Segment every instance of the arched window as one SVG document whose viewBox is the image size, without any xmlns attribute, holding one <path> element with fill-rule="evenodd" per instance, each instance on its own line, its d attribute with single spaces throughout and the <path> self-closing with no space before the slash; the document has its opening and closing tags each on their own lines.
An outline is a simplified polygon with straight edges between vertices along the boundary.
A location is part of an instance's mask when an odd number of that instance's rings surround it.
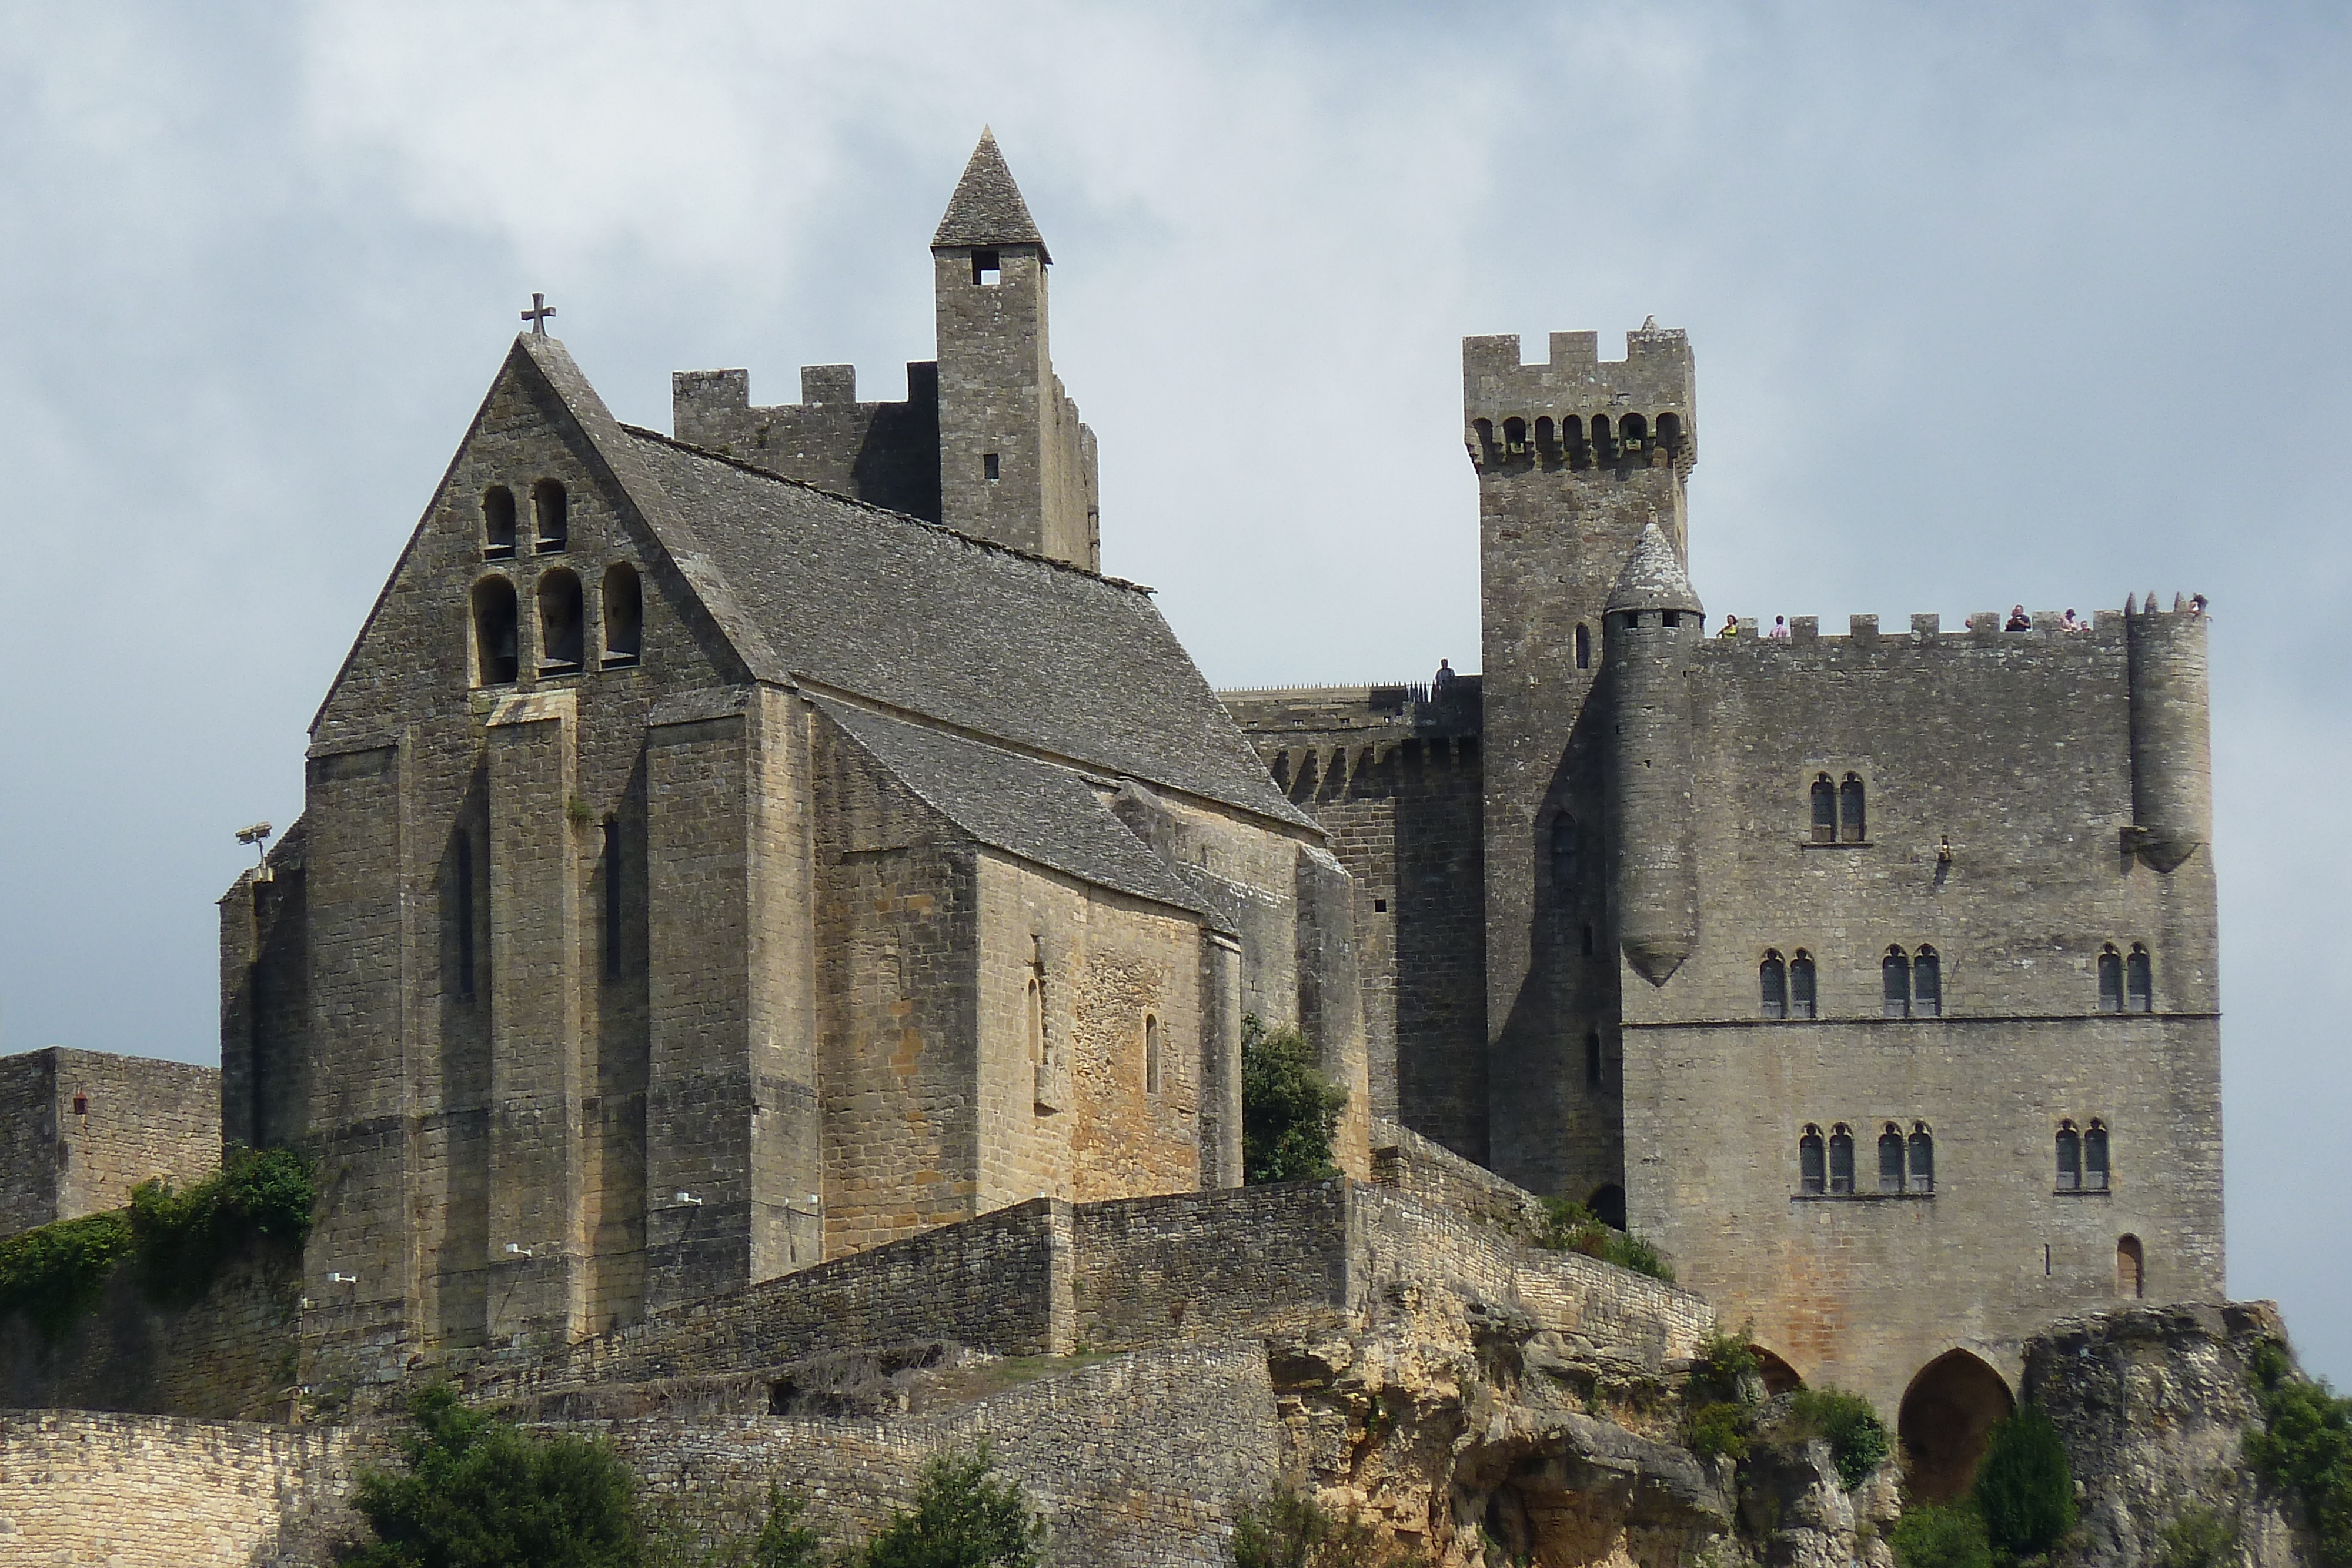
<svg viewBox="0 0 2352 1568">
<path fill-rule="evenodd" d="M 1156 1016 L 1147 1014 L 1144 1020 L 1143 1032 L 1143 1073 L 1145 1092 L 1151 1095 L 1160 1094 L 1161 1086 L 1160 1027 Z"/>
<path fill-rule="evenodd" d="M 2126 962 L 2126 1009 L 2133 1012 L 2145 1013 L 2152 1012 L 2152 971 L 2150 956 L 2143 945 L 2135 943 Z"/>
<path fill-rule="evenodd" d="M 1577 823 L 1571 815 L 1564 812 L 1555 818 L 1550 830 L 1549 841 L 1551 877 L 1555 890 L 1564 897 L 1575 887 L 1580 873 L 1580 836 Z"/>
<path fill-rule="evenodd" d="M 2140 1241 L 2136 1236 L 2126 1235 L 2119 1238 L 2116 1248 L 2116 1288 L 2118 1295 L 2126 1299 L 2142 1299 L 2145 1294 L 2145 1252 Z"/>
<path fill-rule="evenodd" d="M 1817 1017 L 1817 994 L 1815 964 L 1804 949 L 1798 949 L 1790 966 L 1790 1018 L 1810 1020 Z"/>
<path fill-rule="evenodd" d="M 1841 840 L 1847 842 L 1863 842 L 1865 838 L 1866 821 L 1864 783 L 1856 774 L 1848 773 L 1839 789 Z"/>
<path fill-rule="evenodd" d="M 1811 789 L 1811 841 L 1823 843 L 1835 841 L 1837 823 L 1837 794 L 1835 787 L 1826 774 L 1818 775 Z"/>
<path fill-rule="evenodd" d="M 2062 1121 L 2056 1135 L 2056 1187 L 2062 1191 L 2080 1190 L 2082 1184 L 2082 1139 L 2072 1121 Z"/>
<path fill-rule="evenodd" d="M 626 563 L 614 563 L 604 574 L 602 591 L 604 643 L 604 663 L 607 667 L 636 664 L 641 653 L 643 620 L 642 586 L 635 570 Z"/>
<path fill-rule="evenodd" d="M 1028 1050 L 1033 1065 L 1043 1065 L 1045 1059 L 1045 1022 L 1041 979 L 1033 973 L 1026 985 L 1026 1012 Z"/>
<path fill-rule="evenodd" d="M 1659 414 L 1656 423 L 1656 434 L 1659 442 L 1671 455 L 1679 455 L 1682 444 L 1682 430 L 1680 417 L 1672 412 Z"/>
<path fill-rule="evenodd" d="M 567 547 L 569 536 L 568 495 L 562 482 L 551 478 L 542 478 L 534 485 L 532 494 L 538 552 L 544 553 L 562 551 Z"/>
<path fill-rule="evenodd" d="M 517 593 L 511 582 L 504 577 L 492 576 L 478 583 L 473 591 L 477 683 L 482 685 L 515 683 L 519 674 Z"/>
<path fill-rule="evenodd" d="M 2083 1136 L 2084 1187 L 2087 1190 L 2104 1191 L 2109 1188 L 2109 1135 L 2101 1120 L 2094 1119 L 2089 1124 Z"/>
<path fill-rule="evenodd" d="M 482 507 L 485 532 L 485 556 L 495 559 L 512 556 L 516 552 L 517 507 L 513 493 L 502 484 L 489 487 L 484 494 Z"/>
<path fill-rule="evenodd" d="M 1825 1150 L 1823 1139 L 1818 1127 L 1808 1124 L 1803 1129 L 1800 1141 L 1801 1191 L 1807 1194 L 1821 1194 L 1826 1190 Z"/>
<path fill-rule="evenodd" d="M 1922 945 L 1914 956 L 1912 982 L 1914 1016 L 1923 1018 L 1941 1017 L 1940 962 L 1938 955 L 1933 947 Z"/>
<path fill-rule="evenodd" d="M 2121 957 L 2113 944 L 2104 946 L 2097 958 L 2098 1009 L 2103 1012 L 2119 1012 L 2123 1010 L 2123 972 Z"/>
<path fill-rule="evenodd" d="M 1588 1031 L 1585 1042 L 1585 1068 L 1588 1085 L 1597 1088 L 1601 1085 L 1604 1078 L 1604 1056 L 1601 1037 L 1598 1031 Z"/>
<path fill-rule="evenodd" d="M 1883 1193 L 1901 1193 L 1904 1189 L 1906 1161 L 1906 1140 L 1897 1124 L 1892 1122 L 1885 1124 L 1878 1141 L 1878 1188 Z"/>
<path fill-rule="evenodd" d="M 1890 1019 L 1903 1019 L 1910 1016 L 1910 964 L 1902 948 L 1896 946 L 1890 947 L 1882 962 L 1884 1005 L 1884 1017 Z"/>
<path fill-rule="evenodd" d="M 1640 451 L 1647 434 L 1647 423 L 1643 416 L 1637 413 L 1628 413 L 1620 420 L 1621 436 L 1627 451 Z"/>
<path fill-rule="evenodd" d="M 1474 426 L 1482 453 L 1492 450 L 1495 445 L 1495 434 L 1492 422 L 1486 419 L 1480 419 L 1474 422 Z"/>
<path fill-rule="evenodd" d="M 1527 425 L 1523 419 L 1514 416 L 1505 420 L 1503 428 L 1507 452 L 1514 455 L 1524 453 L 1527 447 Z"/>
<path fill-rule="evenodd" d="M 1538 418 L 1535 423 L 1535 444 L 1540 449 L 1550 449 L 1554 444 L 1554 423 L 1548 414 Z"/>
<path fill-rule="evenodd" d="M 1608 451 L 1613 448 L 1613 437 L 1610 421 L 1606 415 L 1594 415 L 1591 421 L 1592 444 L 1598 449 Z"/>
<path fill-rule="evenodd" d="M 1853 1141 L 1849 1128 L 1842 1124 L 1834 1125 L 1828 1143 L 1829 1170 L 1829 1190 L 1833 1195 L 1851 1195 L 1854 1190 Z"/>
<path fill-rule="evenodd" d="M 1759 969 L 1761 1013 L 1764 1018 L 1771 1019 L 1785 1019 L 1788 1015 L 1787 967 L 1778 951 L 1768 950 Z"/>
<path fill-rule="evenodd" d="M 1932 1134 L 1923 1122 L 1916 1122 L 1908 1139 L 1909 1174 L 1908 1182 L 1910 1190 L 1925 1193 L 1933 1191 L 1935 1166 Z"/>
<path fill-rule="evenodd" d="M 556 570 L 542 574 L 537 590 L 542 632 L 541 674 L 554 674 L 576 672 L 581 668 L 584 637 L 583 592 L 577 576 L 567 570 Z"/>
<path fill-rule="evenodd" d="M 1578 670 L 1588 670 L 1591 666 L 1591 642 L 1589 629 L 1584 623 L 1580 622 L 1575 626 L 1573 635 L 1575 664 Z"/>
</svg>

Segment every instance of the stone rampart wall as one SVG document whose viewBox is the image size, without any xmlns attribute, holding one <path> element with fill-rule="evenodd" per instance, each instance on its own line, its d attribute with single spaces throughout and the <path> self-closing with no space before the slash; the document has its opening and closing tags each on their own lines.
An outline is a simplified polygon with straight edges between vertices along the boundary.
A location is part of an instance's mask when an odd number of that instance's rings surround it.
<svg viewBox="0 0 2352 1568">
<path fill-rule="evenodd" d="M 52 1343 L 20 1313 L 0 1318 L 0 1407 L 61 1407 L 248 1419 L 284 1416 L 296 1381 L 301 1283 L 295 1260 L 281 1252 L 257 1247 L 225 1263 L 207 1294 L 184 1306 L 159 1306 L 148 1300 L 135 1263 L 119 1264 L 109 1277 L 100 1306 Z"/>
<path fill-rule="evenodd" d="M 0 1410 L 0 1562 L 38 1563 L 47 1568 L 242 1568 L 257 1564 L 309 1564 L 326 1561 L 312 1525 L 345 1491 L 365 1441 L 348 1428 L 278 1427 L 149 1416 Z"/>
<path fill-rule="evenodd" d="M 1077 1342 L 1097 1350 L 1126 1348 L 1243 1329 L 1264 1333 L 1300 1326 L 1342 1311 L 1349 1304 L 1350 1274 L 1347 1243 L 1349 1184 L 1331 1182 L 1288 1184 L 1090 1206 L 1073 1214 L 1074 1302 Z"/>
<path fill-rule="evenodd" d="M 1537 1197 L 1481 1166 L 1395 1122 L 1376 1120 L 1373 1125 L 1373 1178 L 1376 1184 L 1394 1188 L 1423 1203 L 1447 1207 L 1507 1229 L 1526 1233 L 1542 1221 L 1542 1206 Z"/>
</svg>

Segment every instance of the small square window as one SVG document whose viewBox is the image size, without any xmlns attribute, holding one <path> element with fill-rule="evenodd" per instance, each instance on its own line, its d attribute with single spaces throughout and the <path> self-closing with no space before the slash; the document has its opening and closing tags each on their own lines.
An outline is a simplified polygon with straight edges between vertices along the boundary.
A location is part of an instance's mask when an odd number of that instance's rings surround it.
<svg viewBox="0 0 2352 1568">
<path fill-rule="evenodd" d="M 1383 899 L 1374 899 L 1374 913 L 1386 913 L 1388 906 L 1387 901 Z"/>
<path fill-rule="evenodd" d="M 992 250 L 976 250 L 971 254 L 972 281 L 977 286 L 994 287 L 1001 283 L 1001 268 L 999 252 Z"/>
<path fill-rule="evenodd" d="M 73 1113 L 78 1116 L 83 1116 L 88 1114 L 88 1100 L 86 1095 L 75 1095 L 73 1102 Z"/>
<path fill-rule="evenodd" d="M 992 482 L 1001 479 L 1001 455 L 994 453 L 983 454 L 983 476 L 985 480 Z"/>
</svg>

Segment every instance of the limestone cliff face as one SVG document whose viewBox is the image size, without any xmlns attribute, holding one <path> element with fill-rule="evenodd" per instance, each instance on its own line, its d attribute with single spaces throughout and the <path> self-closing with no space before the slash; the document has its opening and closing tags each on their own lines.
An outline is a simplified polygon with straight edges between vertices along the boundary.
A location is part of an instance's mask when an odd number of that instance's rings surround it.
<svg viewBox="0 0 2352 1568">
<path fill-rule="evenodd" d="M 2080 1494 L 2080 1542 L 2068 1555 L 2081 1568 L 2116 1568 L 2150 1563 L 2174 1568 L 2315 1568 L 2320 1561 L 2295 1501 L 2266 1487 L 2243 1463 L 2244 1434 L 2261 1424 L 2250 1364 L 2263 1343 L 2286 1340 L 2275 1305 L 2257 1302 L 2134 1307 L 2064 1319 L 2028 1343 L 2025 1396 L 2046 1408 L 2065 1438 Z"/>
</svg>

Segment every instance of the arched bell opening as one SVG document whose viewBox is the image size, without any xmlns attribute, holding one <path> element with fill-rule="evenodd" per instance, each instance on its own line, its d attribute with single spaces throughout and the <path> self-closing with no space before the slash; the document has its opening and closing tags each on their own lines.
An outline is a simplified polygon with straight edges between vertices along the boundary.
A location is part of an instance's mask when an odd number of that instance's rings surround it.
<svg viewBox="0 0 2352 1568">
<path fill-rule="evenodd" d="M 1948 1502 L 1964 1493 L 1971 1483 L 1992 1427 L 2014 1412 L 2015 1398 L 1998 1371 L 1966 1350 L 1954 1349 L 1928 1363 L 1913 1379 L 1903 1398 L 1896 1423 L 1912 1494 L 1928 1501 Z"/>
</svg>

